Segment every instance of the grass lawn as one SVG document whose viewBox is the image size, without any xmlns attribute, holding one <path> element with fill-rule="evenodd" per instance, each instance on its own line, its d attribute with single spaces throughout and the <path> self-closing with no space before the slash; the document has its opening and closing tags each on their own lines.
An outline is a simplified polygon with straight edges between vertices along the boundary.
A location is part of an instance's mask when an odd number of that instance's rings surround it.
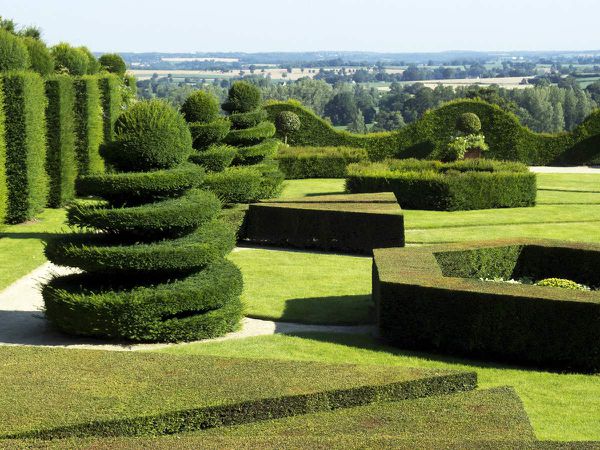
<svg viewBox="0 0 600 450">
<path fill-rule="evenodd" d="M 383 345 L 371 337 L 360 335 L 345 335 L 308 333 L 295 336 L 276 335 L 223 342 L 178 345 L 161 350 L 168 353 L 183 354 L 216 355 L 255 358 L 269 358 L 289 360 L 316 361 L 337 363 L 344 362 L 355 364 L 469 370 L 477 371 L 480 388 L 486 388 L 508 385 L 513 387 L 522 399 L 538 439 L 549 440 L 600 440 L 600 375 L 563 374 L 490 364 L 477 361 L 453 358 L 423 353 L 403 351 L 399 349 Z"/>
<path fill-rule="evenodd" d="M 242 271 L 244 278 L 244 288 L 242 297 L 246 305 L 246 314 L 251 317 L 296 322 L 319 324 L 361 324 L 370 322 L 371 288 L 371 257 L 364 257 L 329 254 L 257 249 L 246 249 L 231 253 L 229 257 Z"/>
</svg>

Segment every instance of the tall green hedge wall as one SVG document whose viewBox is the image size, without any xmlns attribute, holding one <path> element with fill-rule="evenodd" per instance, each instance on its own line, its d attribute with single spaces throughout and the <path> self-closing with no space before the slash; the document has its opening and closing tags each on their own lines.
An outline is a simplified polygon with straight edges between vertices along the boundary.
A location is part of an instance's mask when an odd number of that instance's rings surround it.
<svg viewBox="0 0 600 450">
<path fill-rule="evenodd" d="M 298 115 L 301 121 L 300 129 L 288 135 L 288 141 L 291 145 L 302 146 L 344 146 L 366 148 L 371 160 L 381 160 L 385 158 L 427 158 L 437 149 L 446 144 L 455 131 L 456 120 L 462 113 L 471 112 L 477 114 L 482 124 L 482 130 L 490 147 L 488 157 L 496 159 L 513 160 L 535 165 L 562 164 L 584 164 L 600 157 L 600 110 L 595 111 L 581 124 L 570 133 L 550 134 L 535 133 L 520 124 L 516 116 L 481 100 L 455 100 L 427 113 L 419 120 L 397 131 L 362 135 L 336 130 L 331 125 L 297 102 L 270 102 L 265 107 L 272 122 L 280 111 L 292 111 Z"/>
<path fill-rule="evenodd" d="M 6 175 L 8 187 L 8 208 L 6 220 L 11 223 L 23 222 L 32 218 L 46 206 L 48 191 L 48 178 L 45 170 L 46 154 L 46 125 L 45 116 L 46 102 L 44 82 L 38 74 L 31 72 L 8 72 L 2 75 L 2 88 L 4 96 L 4 112 L 6 120 L 5 138 L 6 142 Z"/>
<path fill-rule="evenodd" d="M 76 143 L 75 147 L 78 161 L 78 170 L 80 174 L 84 175 L 96 173 L 100 173 L 104 171 L 104 162 L 100 155 L 99 150 L 103 137 L 103 123 L 102 110 L 100 100 L 100 91 L 98 83 L 98 78 L 94 76 L 83 76 L 74 80 L 75 94 L 75 125 Z"/>
<path fill-rule="evenodd" d="M 6 152 L 5 129 L 5 119 L 4 108 L 0 106 L 0 224 L 3 224 L 6 214 L 8 200 L 7 196 L 8 192 L 7 188 L 6 171 Z M 3 79 L 0 76 L 0 105 L 4 104 L 3 100 L 4 96 L 2 86 Z"/>
<path fill-rule="evenodd" d="M 105 143 L 114 140 L 114 125 L 121 111 L 123 100 L 121 92 L 122 81 L 119 77 L 113 74 L 108 74 L 104 75 L 101 75 L 98 79 L 103 116 L 103 139 Z"/>
<path fill-rule="evenodd" d="M 46 112 L 47 130 L 47 154 L 46 167 L 50 180 L 50 190 L 48 200 L 48 207 L 61 207 L 67 203 L 75 197 L 75 181 L 77 174 L 77 162 L 75 152 L 74 116 L 75 95 L 72 77 L 60 75 L 46 80 L 46 94 L 48 101 Z"/>
</svg>

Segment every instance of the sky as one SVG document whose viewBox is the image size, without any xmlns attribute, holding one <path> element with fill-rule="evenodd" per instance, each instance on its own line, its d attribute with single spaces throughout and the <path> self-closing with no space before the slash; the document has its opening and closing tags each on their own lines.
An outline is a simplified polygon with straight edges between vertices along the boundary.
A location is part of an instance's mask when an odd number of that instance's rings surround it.
<svg viewBox="0 0 600 450">
<path fill-rule="evenodd" d="M 454 50 L 495 51 L 540 50 L 585 50 L 600 49 L 600 0 L 395 0 L 142 0 L 0 0 L 0 15 L 24 25 L 37 25 L 43 29 L 43 38 L 50 44 L 66 41 L 74 45 L 85 45 L 95 52 L 203 52 L 222 51 L 255 52 L 278 51 L 323 51 L 432 52 Z"/>
</svg>

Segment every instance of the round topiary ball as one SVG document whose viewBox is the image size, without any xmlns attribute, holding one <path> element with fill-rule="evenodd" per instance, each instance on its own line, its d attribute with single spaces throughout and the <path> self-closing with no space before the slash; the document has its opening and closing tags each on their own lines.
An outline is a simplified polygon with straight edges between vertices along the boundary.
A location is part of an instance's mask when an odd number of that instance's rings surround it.
<svg viewBox="0 0 600 450">
<path fill-rule="evenodd" d="M 457 130 L 463 133 L 468 134 L 473 134 L 478 133 L 481 129 L 481 122 L 478 116 L 473 113 L 468 112 L 460 115 L 457 120 L 456 125 Z"/>
<path fill-rule="evenodd" d="M 29 54 L 23 39 L 5 30 L 0 29 L 0 71 L 19 70 L 24 70 L 28 68 L 30 63 Z"/>
<path fill-rule="evenodd" d="M 228 93 L 228 99 L 222 106 L 223 109 L 231 113 L 241 113 L 253 111 L 260 106 L 262 99 L 261 90 L 256 86 L 244 81 L 235 81 L 232 85 Z"/>
<path fill-rule="evenodd" d="M 217 98 L 213 95 L 207 92 L 201 90 L 197 90 L 187 97 L 187 98 L 181 107 L 181 111 L 184 116 L 186 121 L 192 123 L 196 122 L 207 123 L 214 121 L 219 117 L 219 112 L 220 108 Z"/>
<path fill-rule="evenodd" d="M 120 55 L 113 53 L 108 53 L 100 56 L 98 60 L 102 68 L 108 72 L 116 74 L 121 76 L 125 75 L 127 69 L 126 64 L 122 57 Z"/>
<path fill-rule="evenodd" d="M 103 147 L 103 156 L 112 164 L 122 171 L 145 171 L 172 168 L 187 160 L 192 151 L 192 138 L 187 124 L 182 115 L 163 101 L 152 100 L 136 103 L 121 115 L 115 123 L 115 140 Z"/>
<path fill-rule="evenodd" d="M 300 119 L 298 115 L 291 111 L 282 111 L 277 114 L 275 120 L 275 124 L 278 131 L 284 134 L 286 134 L 297 131 L 300 127 L 301 123 Z"/>
<path fill-rule="evenodd" d="M 66 73 L 70 75 L 78 76 L 87 74 L 87 70 L 89 61 L 88 55 L 82 50 L 71 46 L 70 44 L 62 42 L 56 45 L 51 48 L 51 54 L 54 60 L 55 66 L 55 71 L 61 73 Z"/>
</svg>

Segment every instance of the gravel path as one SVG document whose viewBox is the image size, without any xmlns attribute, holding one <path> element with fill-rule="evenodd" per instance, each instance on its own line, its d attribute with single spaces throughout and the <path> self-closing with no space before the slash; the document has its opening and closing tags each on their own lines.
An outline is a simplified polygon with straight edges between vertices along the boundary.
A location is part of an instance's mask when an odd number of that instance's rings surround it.
<svg viewBox="0 0 600 450">
<path fill-rule="evenodd" d="M 537 173 L 554 173 L 561 174 L 559 173 L 571 174 L 575 173 L 588 174 L 600 174 L 600 167 L 577 166 L 567 167 L 536 166 L 530 166 L 530 171 Z"/>
<path fill-rule="evenodd" d="M 20 345 L 53 346 L 69 348 L 80 348 L 123 351 L 148 350 L 162 348 L 172 344 L 147 344 L 107 343 L 107 341 L 66 335 L 52 328 L 42 312 L 43 300 L 40 291 L 40 285 L 54 274 L 69 274 L 71 270 L 45 263 L 24 277 L 18 280 L 0 293 L 0 345 Z M 312 325 L 243 318 L 241 330 L 216 339 L 206 340 L 200 342 L 212 342 L 267 335 L 306 332 L 345 333 L 353 333 L 368 334 L 374 332 L 374 326 L 342 326 Z"/>
</svg>

